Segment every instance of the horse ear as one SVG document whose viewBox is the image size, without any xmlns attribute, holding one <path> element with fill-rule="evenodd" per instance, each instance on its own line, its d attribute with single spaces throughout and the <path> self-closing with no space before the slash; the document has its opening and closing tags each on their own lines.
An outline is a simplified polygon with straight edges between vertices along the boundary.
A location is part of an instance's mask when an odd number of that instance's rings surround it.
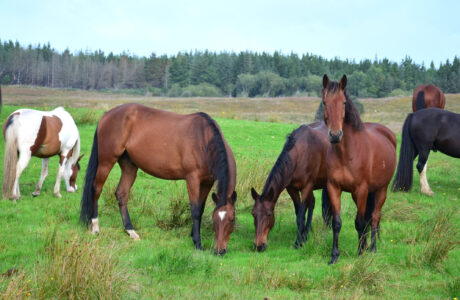
<svg viewBox="0 0 460 300">
<path fill-rule="evenodd" d="M 82 156 L 81 154 L 77 160 L 77 162 L 81 160 L 81 159 L 84 155 L 83 153 Z"/>
<path fill-rule="evenodd" d="M 212 199 L 217 206 L 218 199 L 217 195 L 215 194 L 217 193 L 212 193 Z"/>
<path fill-rule="evenodd" d="M 252 186 L 251 188 L 251 192 L 252 198 L 256 201 L 258 200 L 260 196 Z"/>
<path fill-rule="evenodd" d="M 324 73 L 323 80 L 323 88 L 327 88 L 329 85 L 330 81 L 327 75 L 325 74 Z"/>
<path fill-rule="evenodd" d="M 233 203 L 234 205 L 237 200 L 237 195 L 236 191 L 233 191 L 231 198 Z"/>
<path fill-rule="evenodd" d="M 267 194 L 266 198 L 268 201 L 272 201 L 274 198 L 274 193 L 273 188 L 272 186 Z"/>
<path fill-rule="evenodd" d="M 344 90 L 347 84 L 347 78 L 345 74 L 344 74 L 342 78 L 341 79 L 339 84 L 341 89 Z"/>
</svg>

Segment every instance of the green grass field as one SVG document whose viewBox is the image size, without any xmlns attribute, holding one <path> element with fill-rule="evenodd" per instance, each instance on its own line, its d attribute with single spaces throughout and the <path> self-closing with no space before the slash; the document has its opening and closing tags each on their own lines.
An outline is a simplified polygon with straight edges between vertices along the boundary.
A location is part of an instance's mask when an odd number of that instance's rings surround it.
<svg viewBox="0 0 460 300">
<path fill-rule="evenodd" d="M 260 191 L 271 167 L 281 150 L 287 134 L 299 124 L 293 123 L 262 122 L 229 118 L 216 118 L 235 154 L 238 168 L 237 223 L 229 243 L 228 253 L 223 257 L 213 256 L 214 236 L 211 217 L 213 203 L 209 198 L 202 222 L 202 238 L 205 251 L 195 251 L 190 236 L 191 225 L 184 181 L 162 181 L 140 171 L 131 193 L 129 207 L 134 227 L 141 237 L 141 241 L 132 241 L 124 232 L 114 193 L 120 173 L 118 166 L 113 169 L 99 201 L 100 235 L 92 236 L 78 223 L 81 192 L 96 122 L 103 111 L 71 107 L 70 111 L 78 123 L 82 142 L 82 170 L 77 181 L 79 189 L 74 195 L 62 191 L 63 199 L 56 199 L 52 194 L 57 168 L 57 158 L 50 160 L 49 174 L 39 197 L 33 198 L 31 194 L 40 175 L 41 161 L 34 157 L 21 178 L 21 201 L 0 200 L 0 274 L 0 293 L 3 298 L 110 298 L 135 299 L 180 298 L 185 299 L 208 298 L 231 299 L 301 299 L 318 297 L 337 298 L 436 298 L 451 299 L 460 296 L 460 177 L 460 160 L 431 152 L 428 167 L 428 180 L 436 195 L 429 197 L 420 194 L 417 171 L 414 176 L 414 189 L 408 193 L 389 193 L 382 212 L 381 237 L 377 242 L 377 253 L 357 257 L 357 233 L 354 227 L 356 208 L 349 194 L 342 194 L 342 227 L 340 238 L 341 257 L 336 265 L 328 266 L 332 244 L 332 231 L 323 225 L 321 217 L 321 193 L 317 191 L 312 233 L 304 247 L 297 250 L 293 247 L 297 231 L 293 206 L 286 192 L 282 194 L 275 211 L 276 223 L 269 236 L 268 249 L 262 254 L 253 250 L 254 228 L 251 212 L 253 201 L 250 195 L 251 185 Z M 2 121 L 19 106 L 3 106 Z M 0 155 L 3 159 L 4 144 L 1 138 Z"/>
</svg>

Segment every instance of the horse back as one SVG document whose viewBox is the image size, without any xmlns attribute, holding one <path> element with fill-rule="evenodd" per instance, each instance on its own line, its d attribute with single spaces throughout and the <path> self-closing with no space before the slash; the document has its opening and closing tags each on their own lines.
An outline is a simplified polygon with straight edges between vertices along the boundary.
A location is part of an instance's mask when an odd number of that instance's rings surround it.
<svg viewBox="0 0 460 300">
<path fill-rule="evenodd" d="M 292 180 L 295 186 L 301 187 L 305 186 L 308 182 L 312 182 L 315 189 L 325 187 L 327 178 L 326 157 L 330 143 L 328 137 L 328 130 L 324 122 L 318 122 L 307 125 L 303 125 L 297 129 L 295 134 L 296 142 L 293 148 L 289 153 L 294 166 Z"/>
<path fill-rule="evenodd" d="M 200 177 L 209 176 L 206 152 L 207 143 L 212 137 L 212 132 L 206 129 L 210 126 L 205 119 L 198 114 L 183 115 L 152 108 L 138 104 L 125 104 L 114 108 L 105 114 L 101 119 L 98 126 L 98 143 L 100 160 L 106 157 L 113 157 L 117 159 L 126 151 L 136 166 L 153 176 L 165 179 L 183 179 L 192 172 L 200 170 Z"/>
</svg>

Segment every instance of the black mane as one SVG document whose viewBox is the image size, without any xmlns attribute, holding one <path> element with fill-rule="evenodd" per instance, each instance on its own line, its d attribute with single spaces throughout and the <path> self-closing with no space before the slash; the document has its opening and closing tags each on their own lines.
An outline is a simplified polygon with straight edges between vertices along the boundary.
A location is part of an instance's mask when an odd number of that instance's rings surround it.
<svg viewBox="0 0 460 300">
<path fill-rule="evenodd" d="M 206 120 L 213 133 L 213 136 L 208 143 L 206 147 L 206 151 L 209 155 L 210 159 L 208 163 L 210 171 L 214 179 L 218 181 L 217 189 L 217 193 L 219 196 L 219 201 L 216 205 L 216 209 L 227 204 L 227 194 L 229 175 L 229 169 L 226 149 L 225 146 L 222 135 L 215 122 L 209 115 L 203 112 L 197 113 Z"/>
<path fill-rule="evenodd" d="M 284 187 L 286 178 L 287 180 L 286 171 L 292 168 L 292 160 L 288 154 L 291 149 L 295 146 L 296 142 L 296 134 L 303 125 L 296 129 L 289 134 L 281 152 L 267 179 L 264 187 L 260 197 L 260 201 L 262 202 L 264 197 L 268 191 L 269 188 L 273 182 L 278 185 Z"/>
<path fill-rule="evenodd" d="M 346 99 L 345 110 L 345 118 L 344 122 L 349 125 L 353 128 L 357 130 L 361 130 L 364 126 L 362 120 L 361 120 L 359 112 L 352 100 L 349 97 L 345 90 L 344 95 Z M 330 82 L 327 88 L 327 93 L 332 95 L 337 93 L 341 90 L 339 82 L 333 81 L 331 82 Z"/>
</svg>

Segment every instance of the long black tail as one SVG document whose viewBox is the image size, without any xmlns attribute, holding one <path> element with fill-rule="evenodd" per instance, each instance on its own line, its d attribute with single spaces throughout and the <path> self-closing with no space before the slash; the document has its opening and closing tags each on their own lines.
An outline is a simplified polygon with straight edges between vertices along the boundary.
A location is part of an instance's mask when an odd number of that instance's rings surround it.
<svg viewBox="0 0 460 300">
<path fill-rule="evenodd" d="M 330 203 L 327 187 L 322 190 L 322 215 L 324 222 L 327 226 L 330 226 L 331 225 L 332 217 L 332 209 Z"/>
<path fill-rule="evenodd" d="M 418 111 L 425 108 L 425 101 L 424 92 L 423 90 L 418 93 L 416 101 L 416 110 Z"/>
<path fill-rule="evenodd" d="M 93 144 L 91 154 L 87 168 L 86 172 L 85 181 L 81 203 L 80 223 L 81 222 L 88 225 L 91 219 L 95 217 L 94 212 L 93 198 L 95 193 L 94 183 L 98 167 L 98 148 L 97 127 L 94 136 Z"/>
<path fill-rule="evenodd" d="M 393 184 L 392 189 L 394 191 L 408 191 L 411 189 L 413 180 L 413 161 L 416 155 L 415 149 L 410 133 L 410 126 L 413 114 L 409 114 L 406 119 L 403 126 L 402 133 L 402 142 L 401 142 L 399 159 L 397 171 Z"/>
</svg>

